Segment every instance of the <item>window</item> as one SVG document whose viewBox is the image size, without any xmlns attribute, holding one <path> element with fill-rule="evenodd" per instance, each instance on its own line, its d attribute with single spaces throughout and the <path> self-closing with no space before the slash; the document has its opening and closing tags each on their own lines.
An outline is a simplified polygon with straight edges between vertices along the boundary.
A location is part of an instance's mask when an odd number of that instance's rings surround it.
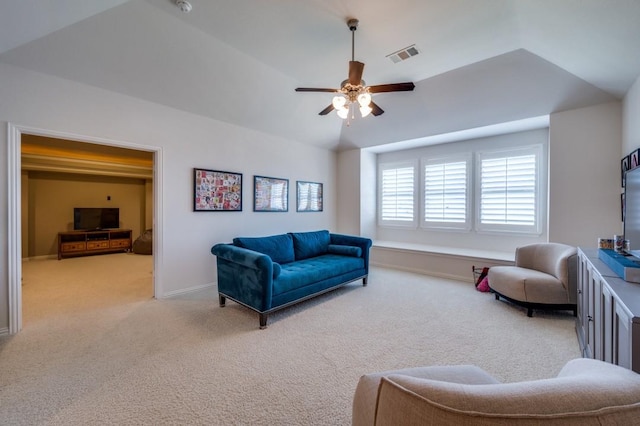
<svg viewBox="0 0 640 426">
<path fill-rule="evenodd" d="M 404 226 L 413 226 L 415 222 L 414 204 L 415 194 L 414 182 L 415 178 L 415 166 L 411 163 L 396 164 L 381 164 L 379 168 L 379 178 L 380 222 L 388 225 L 393 224 Z"/>
<path fill-rule="evenodd" d="M 470 161 L 470 156 L 461 160 L 459 156 L 433 160 L 426 160 L 423 168 L 424 176 L 424 206 L 423 227 L 470 229 L 470 225 L 468 208 L 469 204 L 468 165 Z"/>
<path fill-rule="evenodd" d="M 539 213 L 539 195 L 538 166 L 541 153 L 539 148 L 530 148 L 526 149 L 479 154 L 478 162 L 479 182 L 479 199 L 478 230 L 493 231 L 507 231 L 531 233 L 539 233 L 540 226 Z"/>
</svg>

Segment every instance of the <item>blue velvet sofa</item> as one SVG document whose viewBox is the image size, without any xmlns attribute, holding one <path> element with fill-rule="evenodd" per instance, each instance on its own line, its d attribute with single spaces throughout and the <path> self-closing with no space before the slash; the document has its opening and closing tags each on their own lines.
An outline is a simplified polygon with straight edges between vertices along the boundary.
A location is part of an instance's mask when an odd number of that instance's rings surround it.
<svg viewBox="0 0 640 426">
<path fill-rule="evenodd" d="M 224 307 L 227 298 L 245 306 L 259 313 L 260 329 L 266 328 L 268 314 L 301 301 L 329 291 L 351 282 L 361 279 L 366 287 L 369 265 L 369 250 L 373 241 L 367 238 L 331 233 L 326 230 L 310 232 L 291 233 L 262 237 L 250 237 L 234 238 L 233 244 L 217 244 L 210 250 L 217 259 L 218 292 L 220 306 Z"/>
</svg>

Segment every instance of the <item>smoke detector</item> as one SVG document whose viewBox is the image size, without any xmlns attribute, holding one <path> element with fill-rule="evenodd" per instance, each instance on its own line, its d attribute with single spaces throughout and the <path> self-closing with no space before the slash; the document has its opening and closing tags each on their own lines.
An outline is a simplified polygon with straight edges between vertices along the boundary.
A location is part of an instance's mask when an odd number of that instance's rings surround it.
<svg viewBox="0 0 640 426">
<path fill-rule="evenodd" d="M 180 8 L 182 12 L 187 13 L 188 13 L 192 10 L 192 6 L 188 1 L 184 0 L 176 0 L 176 5 Z"/>
</svg>

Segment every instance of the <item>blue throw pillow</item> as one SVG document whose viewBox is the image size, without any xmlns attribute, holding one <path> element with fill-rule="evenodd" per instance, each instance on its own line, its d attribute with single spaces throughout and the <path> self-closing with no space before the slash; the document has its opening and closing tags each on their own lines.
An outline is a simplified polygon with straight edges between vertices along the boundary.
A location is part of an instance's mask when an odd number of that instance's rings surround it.
<svg viewBox="0 0 640 426">
<path fill-rule="evenodd" d="M 233 239 L 233 242 L 236 246 L 259 252 L 267 255 L 275 262 L 283 264 L 292 262 L 295 260 L 293 242 L 291 235 L 287 234 L 283 234 L 265 237 L 238 237 Z"/>
<path fill-rule="evenodd" d="M 290 233 L 293 239 L 293 243 L 296 261 L 317 256 L 327 253 L 330 240 L 330 233 L 326 229 L 321 231 L 294 233 Z"/>
<path fill-rule="evenodd" d="M 342 245 L 328 245 L 328 251 L 329 253 L 355 257 L 361 257 L 362 253 L 361 248 L 356 246 Z"/>
<path fill-rule="evenodd" d="M 282 271 L 281 265 L 273 261 L 273 274 L 272 276 L 274 280 L 278 278 L 280 275 Z"/>
</svg>

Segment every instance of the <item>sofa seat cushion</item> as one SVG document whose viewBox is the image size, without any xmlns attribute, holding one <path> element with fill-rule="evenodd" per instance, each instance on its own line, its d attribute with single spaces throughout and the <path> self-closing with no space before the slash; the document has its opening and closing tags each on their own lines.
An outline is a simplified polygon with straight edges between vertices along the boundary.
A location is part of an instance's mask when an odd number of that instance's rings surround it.
<svg viewBox="0 0 640 426">
<path fill-rule="evenodd" d="M 535 270 L 514 266 L 496 266 L 489 269 L 489 285 L 491 289 L 507 297 L 517 300 L 531 303 L 564 304 L 569 303 L 568 294 L 561 281 L 552 275 Z"/>
<path fill-rule="evenodd" d="M 364 269 L 364 259 L 348 256 L 344 256 L 333 254 L 326 254 L 324 255 L 315 257 L 281 265 L 282 269 L 280 274 L 273 284 L 273 294 L 276 295 L 347 273 L 360 269 Z"/>
<path fill-rule="evenodd" d="M 262 253 L 267 255 L 275 262 L 282 264 L 284 264 L 295 261 L 294 252 L 293 240 L 290 234 L 283 234 L 279 235 L 276 235 L 264 237 L 238 237 L 233 239 L 233 245 Z"/>
<path fill-rule="evenodd" d="M 301 260 L 314 257 L 325 254 L 327 253 L 330 242 L 330 234 L 328 230 L 323 230 L 319 231 L 295 233 L 290 233 L 293 240 L 294 251 L 295 255 L 295 260 Z"/>
</svg>

